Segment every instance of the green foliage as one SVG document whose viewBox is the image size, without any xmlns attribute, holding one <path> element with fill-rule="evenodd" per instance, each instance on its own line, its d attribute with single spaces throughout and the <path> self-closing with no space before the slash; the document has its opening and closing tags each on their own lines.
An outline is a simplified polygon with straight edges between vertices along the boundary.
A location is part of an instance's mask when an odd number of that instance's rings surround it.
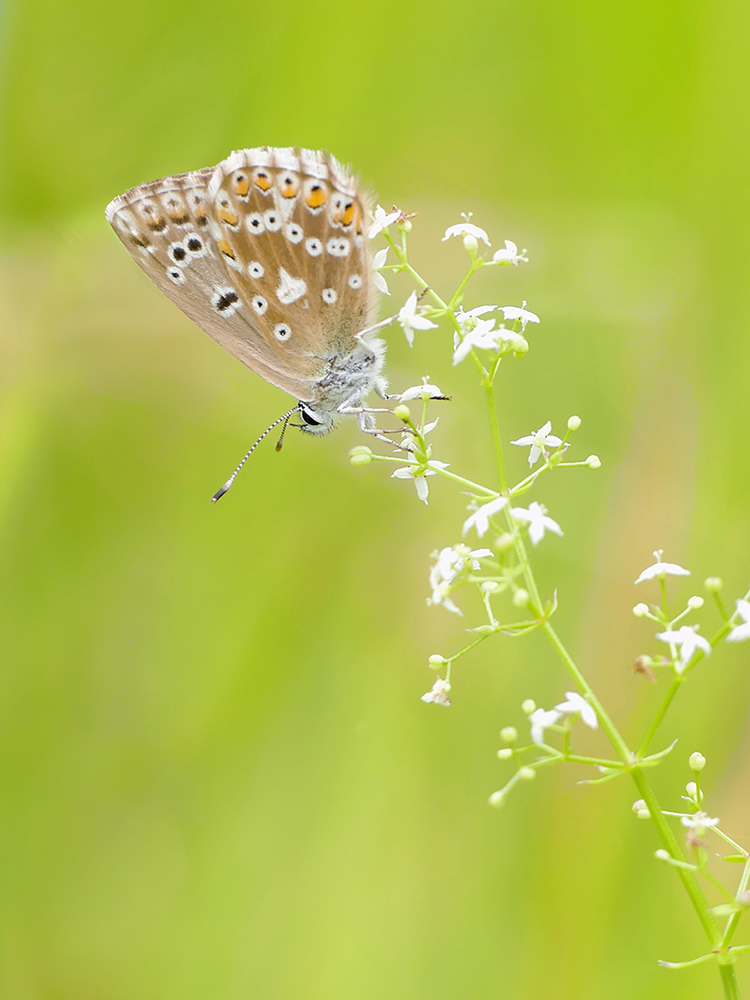
<svg viewBox="0 0 750 1000">
<path fill-rule="evenodd" d="M 549 477 L 543 500 L 565 516 L 566 545 L 539 552 L 540 575 L 567 581 L 555 621 L 606 704 L 622 705 L 628 735 L 641 733 L 657 695 L 630 665 L 643 650 L 631 582 L 658 546 L 702 577 L 721 571 L 729 594 L 745 591 L 750 480 L 742 452 L 749 350 L 744 296 L 750 140 L 743 123 L 748 10 L 671 2 L 614 6 L 591 1 L 425 6 L 417 3 L 252 6 L 29 0 L 3 7 L 0 499 L 2 685 L 0 691 L 2 1000 L 225 1000 L 537 997 L 675 998 L 716 992 L 712 967 L 655 974 L 656 958 L 704 946 L 668 866 L 641 862 L 657 846 L 648 824 L 623 821 L 633 795 L 618 781 L 593 791 L 543 774 L 500 814 L 485 808 L 501 767 L 487 750 L 530 689 L 552 705 L 563 679 L 538 635 L 505 647 L 501 666 L 483 644 L 462 676 L 463 697 L 445 714 L 421 705 L 427 653 L 449 647 L 456 625 L 440 608 L 424 608 L 430 552 L 445 542 L 439 525 L 466 512 L 434 478 L 427 512 L 409 489 L 351 468 L 344 457 L 361 440 L 352 421 L 323 442 L 289 437 L 281 456 L 262 448 L 221 506 L 208 500 L 252 440 L 285 406 L 286 398 L 244 370 L 176 312 L 131 264 L 102 218 L 105 202 L 133 183 L 215 163 L 234 147 L 267 143 L 324 147 L 355 164 L 388 205 L 419 212 L 409 249 L 438 275 L 465 251 L 455 239 L 434 256 L 435 236 L 470 209 L 480 225 L 530 248 L 531 264 L 478 276 L 476 285 L 544 315 L 534 348 L 498 402 L 515 434 L 581 413 L 580 447 L 603 458 L 584 499 L 566 476 Z M 709 759 L 730 762 L 710 800 L 729 830 L 747 829 L 747 775 L 738 752 L 750 686 L 747 646 L 737 646 L 691 684 L 674 715 Z M 411 352 L 394 330 L 388 365 L 394 390 L 428 375 L 453 397 L 463 394 L 473 374 L 436 360 L 424 333 Z M 440 431 L 471 473 L 489 453 L 480 413 L 443 406 Z M 654 774 L 672 788 L 685 764 L 671 755 Z"/>
</svg>

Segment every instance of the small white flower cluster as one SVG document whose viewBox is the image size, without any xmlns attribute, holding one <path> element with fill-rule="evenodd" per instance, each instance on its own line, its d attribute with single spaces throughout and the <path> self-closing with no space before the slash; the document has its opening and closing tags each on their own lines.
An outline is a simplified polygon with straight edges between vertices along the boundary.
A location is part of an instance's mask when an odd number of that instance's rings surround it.
<svg viewBox="0 0 750 1000">
<path fill-rule="evenodd" d="M 428 605 L 441 605 L 449 611 L 462 617 L 463 613 L 456 605 L 449 596 L 457 579 L 463 572 L 468 563 L 473 571 L 480 569 L 480 559 L 493 557 L 493 552 L 487 548 L 483 548 L 471 550 L 467 545 L 458 544 L 451 547 L 446 547 L 434 555 L 436 561 L 430 571 L 430 586 L 433 594 L 427 600 Z"/>
<path fill-rule="evenodd" d="M 566 701 L 562 702 L 551 709 L 535 708 L 529 715 L 529 721 L 531 725 L 531 741 L 537 745 L 544 745 L 544 731 L 558 723 L 565 714 L 579 716 L 585 725 L 593 729 L 599 727 L 596 713 L 588 701 L 576 692 L 566 692 Z"/>
<path fill-rule="evenodd" d="M 703 607 L 704 599 L 697 595 L 689 598 L 685 610 L 670 622 L 667 628 L 656 633 L 656 638 L 669 645 L 674 669 L 682 674 L 698 653 L 707 656 L 712 653 L 712 646 L 708 639 L 699 634 L 699 626 L 684 624 L 677 626 L 679 621 L 692 610 Z M 636 584 L 655 579 L 663 582 L 668 575 L 679 576 L 688 576 L 691 572 L 678 564 L 663 561 L 663 550 L 656 550 L 654 554 L 655 563 L 647 568 L 636 578 Z M 750 602 L 745 599 L 737 599 L 735 612 L 730 621 L 739 619 L 740 623 L 733 625 L 726 637 L 727 642 L 740 642 L 750 640 Z M 652 611 L 647 604 L 640 602 L 632 610 L 639 619 L 645 617 L 657 622 L 666 622 L 665 615 L 657 610 Z M 721 581 L 711 577 L 706 583 L 707 589 L 716 591 L 721 585 Z"/>
<path fill-rule="evenodd" d="M 454 366 L 462 361 L 474 350 L 486 350 L 498 353 L 503 349 L 521 354 L 527 350 L 528 345 L 523 334 L 528 323 L 540 323 L 539 317 L 525 308 L 525 301 L 523 307 L 484 305 L 465 311 L 461 310 L 455 315 L 461 332 L 454 333 L 454 343 L 453 362 Z M 496 318 L 486 318 L 491 312 L 502 312 L 504 320 L 520 324 L 521 328 L 520 332 L 503 324 L 496 326 Z"/>
</svg>

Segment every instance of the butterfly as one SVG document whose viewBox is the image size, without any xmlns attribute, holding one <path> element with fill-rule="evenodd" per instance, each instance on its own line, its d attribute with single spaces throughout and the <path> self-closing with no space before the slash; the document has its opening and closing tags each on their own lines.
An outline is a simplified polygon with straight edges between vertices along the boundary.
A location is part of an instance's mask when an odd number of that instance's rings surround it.
<svg viewBox="0 0 750 1000">
<path fill-rule="evenodd" d="M 376 297 L 372 264 L 365 233 L 371 200 L 356 177 L 327 152 L 303 149 L 261 147 L 235 151 L 216 166 L 139 185 L 110 201 L 105 216 L 131 256 L 154 283 L 185 314 L 230 353 L 266 381 L 294 396 L 299 402 L 266 430 L 214 498 L 215 502 L 229 488 L 252 451 L 277 424 L 284 421 L 282 436 L 291 417 L 298 413 L 303 431 L 319 435 L 331 431 L 339 414 L 356 413 L 364 430 L 374 431 L 372 417 L 363 400 L 373 390 L 385 399 L 384 341 L 370 335 L 385 323 L 375 325 Z"/>
</svg>

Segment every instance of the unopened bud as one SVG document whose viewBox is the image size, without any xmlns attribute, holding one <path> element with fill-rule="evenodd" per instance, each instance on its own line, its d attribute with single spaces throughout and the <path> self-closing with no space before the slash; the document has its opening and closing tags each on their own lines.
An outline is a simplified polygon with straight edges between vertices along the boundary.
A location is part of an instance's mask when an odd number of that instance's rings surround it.
<svg viewBox="0 0 750 1000">
<path fill-rule="evenodd" d="M 475 256 L 478 246 L 478 242 L 476 237 L 470 234 L 466 234 L 463 238 L 463 243 L 464 247 L 471 256 Z"/>
<path fill-rule="evenodd" d="M 688 795 L 694 798 L 697 795 L 698 789 L 696 782 L 692 781 L 686 784 L 686 791 Z"/>
<path fill-rule="evenodd" d="M 523 357 L 529 351 L 529 345 L 526 339 L 520 335 L 513 340 L 513 355 L 517 358 Z"/>
<path fill-rule="evenodd" d="M 514 751 L 511 748 L 507 747 L 501 749 L 497 751 L 497 755 L 498 759 L 503 760 L 508 759 L 513 756 Z"/>
<path fill-rule="evenodd" d="M 514 744 L 518 738 L 518 732 L 515 727 L 509 726 L 502 729 L 500 733 L 501 738 L 506 744 Z"/>
<path fill-rule="evenodd" d="M 370 464 L 373 460 L 373 454 L 370 448 L 366 446 L 360 445 L 351 449 L 349 453 L 349 459 L 351 464 L 356 467 L 364 466 Z"/>
<path fill-rule="evenodd" d="M 439 670 L 448 662 L 442 655 L 438 654 L 431 654 L 428 659 L 428 663 L 431 669 Z"/>
<path fill-rule="evenodd" d="M 601 466 L 601 461 L 597 455 L 592 454 L 586 459 L 586 463 L 589 468 L 595 469 L 599 469 Z"/>
<path fill-rule="evenodd" d="M 404 404 L 399 404 L 394 408 L 393 413 L 395 417 L 406 423 L 408 423 L 411 419 L 411 414 L 408 406 Z"/>
<path fill-rule="evenodd" d="M 667 861 L 671 861 L 671 856 L 668 851 L 663 849 L 659 849 L 654 852 L 654 857 L 659 860 Z"/>
<path fill-rule="evenodd" d="M 514 544 L 514 536 L 509 531 L 499 535 L 495 541 L 495 547 L 499 553 L 507 552 Z"/>
<path fill-rule="evenodd" d="M 704 600 L 701 596 L 696 595 L 689 597 L 687 604 L 691 609 L 697 609 L 701 608 L 704 604 Z"/>
<path fill-rule="evenodd" d="M 719 577 L 710 577 L 705 580 L 704 585 L 709 592 L 719 592 L 723 587 L 723 580 Z"/>
<path fill-rule="evenodd" d="M 641 618 L 648 614 L 648 605 L 642 602 L 640 602 L 634 606 L 632 610 L 635 617 Z"/>
<path fill-rule="evenodd" d="M 397 221 L 397 227 L 399 231 L 407 234 L 412 231 L 412 222 L 408 219 L 403 219 L 403 221 Z"/>
<path fill-rule="evenodd" d="M 573 415 L 568 419 L 567 426 L 570 431 L 576 431 L 580 427 L 582 422 L 580 417 L 576 415 Z"/>
<path fill-rule="evenodd" d="M 527 606 L 529 601 L 529 595 L 528 591 L 520 587 L 513 595 L 512 602 L 516 608 L 521 608 Z"/>
<path fill-rule="evenodd" d="M 490 796 L 488 801 L 490 806 L 494 808 L 499 808 L 503 805 L 505 797 L 505 793 L 501 790 L 495 792 Z"/>
<path fill-rule="evenodd" d="M 520 780 L 525 781 L 529 781 L 533 780 L 536 776 L 536 769 L 526 766 L 519 769 L 518 774 Z"/>
<path fill-rule="evenodd" d="M 525 699 L 522 704 L 522 711 L 527 715 L 531 715 L 536 709 L 536 704 L 534 700 L 530 699 Z"/>
<path fill-rule="evenodd" d="M 483 593 L 491 593 L 497 589 L 499 585 L 496 581 L 484 581 L 481 585 L 481 589 Z"/>
<path fill-rule="evenodd" d="M 696 772 L 702 771 L 706 764 L 706 759 L 704 755 L 699 752 L 693 752 L 689 758 L 689 764 L 692 770 Z"/>
</svg>

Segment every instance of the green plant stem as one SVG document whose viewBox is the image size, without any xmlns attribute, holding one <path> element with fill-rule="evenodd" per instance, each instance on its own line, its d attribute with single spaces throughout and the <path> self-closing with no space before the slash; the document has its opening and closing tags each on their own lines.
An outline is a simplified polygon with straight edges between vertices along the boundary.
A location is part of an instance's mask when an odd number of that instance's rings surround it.
<svg viewBox="0 0 750 1000">
<path fill-rule="evenodd" d="M 541 628 L 580 692 L 585 696 L 596 712 L 604 733 L 630 772 L 639 794 L 646 804 L 660 840 L 671 857 L 686 864 L 681 847 L 661 810 L 656 796 L 642 770 L 635 764 L 636 758 L 621 735 L 550 623 L 544 620 Z M 695 873 L 689 869 L 675 866 L 675 870 L 682 883 L 699 920 L 714 950 L 722 948 L 722 936 L 716 923 L 709 911 L 708 905 Z M 541 618 L 543 605 L 522 537 L 516 529 L 510 510 L 506 506 L 505 513 L 509 525 L 516 537 L 515 550 L 532 604 Z M 494 440 L 497 433 L 501 449 L 495 451 L 498 478 L 501 483 L 506 482 L 497 410 L 493 393 L 487 392 L 487 399 Z M 720 973 L 726 1000 L 739 1000 L 733 965 L 720 963 Z M 673 696 L 673 692 L 657 720 L 657 727 Z M 653 734 L 649 731 L 649 742 Z"/>
<path fill-rule="evenodd" d="M 733 965 L 725 964 L 720 964 L 719 968 L 723 986 L 727 1000 L 739 1000 L 740 995 L 738 989 Z"/>
<path fill-rule="evenodd" d="M 643 757 L 647 751 L 648 747 L 680 687 L 684 681 L 684 675 L 672 678 L 672 682 L 662 703 L 653 719 L 637 753 L 639 759 Z"/>
</svg>

